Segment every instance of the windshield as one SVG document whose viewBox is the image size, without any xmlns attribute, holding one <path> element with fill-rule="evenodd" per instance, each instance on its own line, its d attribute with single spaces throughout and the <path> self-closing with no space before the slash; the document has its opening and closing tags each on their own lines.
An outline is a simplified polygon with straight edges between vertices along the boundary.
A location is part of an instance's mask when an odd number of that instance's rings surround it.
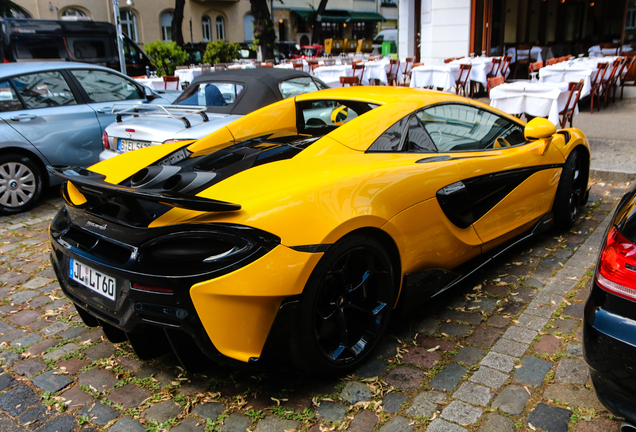
<svg viewBox="0 0 636 432">
<path fill-rule="evenodd" d="M 189 86 L 176 100 L 173 104 L 178 105 L 215 106 L 225 106 L 233 104 L 239 94 L 240 94 L 244 87 L 241 84 L 218 82 L 212 83 L 199 83 Z"/>
<path fill-rule="evenodd" d="M 302 50 L 302 54 L 306 56 L 316 56 L 317 50 L 316 48 L 303 48 Z"/>
</svg>

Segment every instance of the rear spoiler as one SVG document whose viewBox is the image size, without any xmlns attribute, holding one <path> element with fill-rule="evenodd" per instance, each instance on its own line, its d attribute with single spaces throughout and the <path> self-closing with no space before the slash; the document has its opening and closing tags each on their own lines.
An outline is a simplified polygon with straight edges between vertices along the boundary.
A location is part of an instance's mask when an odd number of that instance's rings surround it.
<svg viewBox="0 0 636 432">
<path fill-rule="evenodd" d="M 104 181 L 105 176 L 79 167 L 57 167 L 47 166 L 47 170 L 52 174 L 70 182 L 86 197 L 88 202 L 94 201 L 103 202 L 118 198 L 140 200 L 154 202 L 178 208 L 196 211 L 215 212 L 236 211 L 241 209 L 241 205 L 173 192 L 168 192 L 162 189 L 142 189 L 108 183 Z"/>
<path fill-rule="evenodd" d="M 209 118 L 206 113 L 206 106 L 165 105 L 153 104 L 138 104 L 136 105 L 126 105 L 123 107 L 114 105 L 111 110 L 111 114 L 116 116 L 116 122 L 122 122 L 122 116 L 132 116 L 136 117 L 140 116 L 165 117 L 177 119 L 183 122 L 186 128 L 190 128 L 191 124 L 187 117 L 191 115 L 198 115 L 202 118 L 203 122 L 208 122 Z"/>
</svg>

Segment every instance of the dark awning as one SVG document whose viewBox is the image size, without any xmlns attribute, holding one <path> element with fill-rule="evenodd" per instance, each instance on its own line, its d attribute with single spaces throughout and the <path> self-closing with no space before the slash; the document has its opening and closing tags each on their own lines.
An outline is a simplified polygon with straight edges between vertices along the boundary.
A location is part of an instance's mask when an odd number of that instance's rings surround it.
<svg viewBox="0 0 636 432">
<path fill-rule="evenodd" d="M 361 12 L 342 10 L 326 10 L 322 18 L 322 22 L 336 22 L 340 23 L 363 22 L 371 22 L 386 21 L 385 17 L 378 13 L 374 12 Z M 304 22 L 310 22 L 314 17 L 317 11 L 308 9 L 290 9 L 291 11 L 296 13 Z"/>
</svg>

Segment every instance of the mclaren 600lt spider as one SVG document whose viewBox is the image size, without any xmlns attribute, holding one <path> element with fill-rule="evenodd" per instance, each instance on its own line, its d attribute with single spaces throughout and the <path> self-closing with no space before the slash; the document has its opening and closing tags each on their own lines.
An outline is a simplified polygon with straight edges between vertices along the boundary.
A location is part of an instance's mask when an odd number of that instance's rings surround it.
<svg viewBox="0 0 636 432">
<path fill-rule="evenodd" d="M 62 191 L 66 204 L 51 224 L 52 262 L 62 287 L 87 325 L 101 325 L 111 341 L 129 341 L 140 358 L 150 358 L 172 348 L 185 367 L 208 357 L 238 365 L 277 365 L 283 356 L 304 369 L 327 374 L 342 373 L 360 365 L 382 336 L 392 312 L 407 310 L 451 288 L 516 243 L 555 226 L 566 230 L 574 223 L 579 206 L 587 200 L 590 157 L 589 143 L 579 129 L 558 130 L 547 120 L 538 118 L 527 123 L 472 100 L 434 91 L 389 87 L 328 89 L 283 100 L 249 114 L 202 139 L 151 147 L 106 160 L 89 168 L 49 167 L 51 172 L 67 181 Z"/>
</svg>

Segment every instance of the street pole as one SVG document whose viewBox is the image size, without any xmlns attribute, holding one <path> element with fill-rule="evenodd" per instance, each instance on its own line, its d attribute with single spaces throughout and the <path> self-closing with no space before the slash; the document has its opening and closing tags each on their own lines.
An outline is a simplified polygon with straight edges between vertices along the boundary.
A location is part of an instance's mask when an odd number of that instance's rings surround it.
<svg viewBox="0 0 636 432">
<path fill-rule="evenodd" d="M 124 55 L 123 38 L 123 34 L 122 30 L 120 13 L 118 0 L 112 0 L 115 20 L 115 24 L 117 29 L 117 44 L 119 56 L 120 66 L 121 73 L 127 74 L 126 67 L 126 63 Z"/>
</svg>

